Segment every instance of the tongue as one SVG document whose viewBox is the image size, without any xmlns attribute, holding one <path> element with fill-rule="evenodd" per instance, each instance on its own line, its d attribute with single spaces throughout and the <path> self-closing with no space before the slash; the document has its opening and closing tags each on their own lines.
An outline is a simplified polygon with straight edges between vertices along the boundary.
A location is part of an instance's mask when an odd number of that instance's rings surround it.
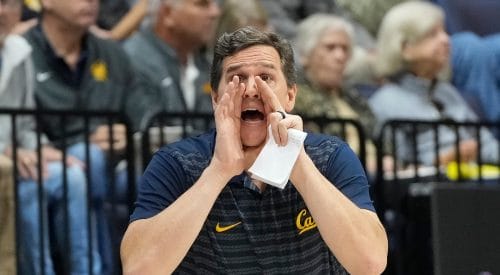
<svg viewBox="0 0 500 275">
<path fill-rule="evenodd" d="M 242 119 L 246 121 L 259 121 L 264 119 L 264 115 L 261 112 L 257 111 L 246 111 L 242 113 Z"/>
</svg>

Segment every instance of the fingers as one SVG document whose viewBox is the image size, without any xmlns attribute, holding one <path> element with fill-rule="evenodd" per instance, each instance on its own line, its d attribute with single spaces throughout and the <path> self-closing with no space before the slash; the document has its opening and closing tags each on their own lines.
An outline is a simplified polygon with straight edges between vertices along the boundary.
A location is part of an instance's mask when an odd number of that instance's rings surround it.
<svg viewBox="0 0 500 275">
<path fill-rule="evenodd" d="M 255 79 L 256 84 L 264 103 L 267 105 L 270 110 L 270 112 L 283 111 L 285 111 L 284 110 L 278 98 L 274 92 L 265 81 L 264 81 L 258 76 L 256 76 Z"/>
<path fill-rule="evenodd" d="M 221 96 L 218 102 L 215 112 L 225 117 L 229 116 L 235 118 L 240 119 L 241 115 L 241 106 L 242 102 L 243 94 L 245 90 L 245 83 L 240 83 L 239 76 L 234 76 L 232 80 L 229 83 L 226 90 Z"/>
<path fill-rule="evenodd" d="M 283 146 L 287 144 L 288 138 L 288 124 L 286 120 L 288 118 L 283 118 L 282 114 L 279 112 L 272 112 L 271 114 L 270 112 L 268 119 L 270 123 L 271 127 L 271 132 L 276 144 Z"/>
<path fill-rule="evenodd" d="M 23 153 L 19 155 L 18 168 L 19 173 L 22 178 L 30 179 L 34 179 L 34 180 L 38 179 L 38 163 L 36 155 L 28 153 Z"/>
<path fill-rule="evenodd" d="M 301 117 L 296 115 L 286 114 L 285 110 L 281 104 L 278 97 L 275 93 L 269 86 L 269 85 L 258 76 L 256 76 L 255 81 L 260 92 L 263 101 L 269 113 L 268 120 L 271 126 L 272 134 L 277 144 L 283 146 L 287 144 L 288 140 L 288 129 L 292 128 L 303 131 L 303 125 Z"/>
<path fill-rule="evenodd" d="M 66 163 L 69 167 L 70 166 L 76 165 L 82 168 L 85 168 L 85 163 L 79 159 L 73 156 L 68 156 L 66 159 Z"/>
</svg>

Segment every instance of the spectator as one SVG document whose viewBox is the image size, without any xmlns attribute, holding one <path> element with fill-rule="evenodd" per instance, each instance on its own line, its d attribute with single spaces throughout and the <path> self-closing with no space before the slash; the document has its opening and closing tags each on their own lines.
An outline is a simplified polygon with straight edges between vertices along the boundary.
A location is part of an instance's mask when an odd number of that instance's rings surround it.
<svg viewBox="0 0 500 275">
<path fill-rule="evenodd" d="M 151 21 L 145 28 L 125 42 L 125 49 L 141 75 L 151 92 L 159 96 L 159 100 L 150 108 L 158 111 L 211 113 L 210 87 L 208 81 L 208 71 L 209 65 L 203 50 L 213 38 L 218 17 L 220 13 L 219 7 L 214 0 L 202 1 L 174 0 L 156 0 L 150 1 Z"/>
<path fill-rule="evenodd" d="M 345 0 L 334 0 L 337 5 L 349 13 L 356 22 L 359 22 L 372 36 L 376 36 L 378 30 L 383 17 L 388 10 L 393 6 L 399 3 L 403 2 L 408 0 L 359 0 L 355 1 Z"/>
<path fill-rule="evenodd" d="M 13 187 L 17 185 L 20 224 L 19 233 L 19 260 L 20 274 L 54 274 L 57 265 L 69 274 L 88 274 L 88 256 L 89 242 L 85 179 L 80 162 L 73 158 L 66 159 L 67 197 L 66 203 L 63 184 L 62 153 L 48 144 L 44 144 L 41 150 L 41 159 L 37 155 L 37 134 L 33 131 L 34 123 L 32 116 L 19 116 L 15 119 L 17 140 L 11 140 L 13 128 L 10 117 L 4 114 L 0 118 L 0 158 L 2 158 L 2 172 L 7 172 L 8 168 L 17 167 L 19 183 L 14 185 L 13 174 L 2 176 L 0 184 L 0 211 L 13 211 L 1 214 L 0 232 L 1 236 L 0 270 L 1 274 L 15 274 L 14 236 Z M 20 19 L 21 0 L 9 0 L 0 2 L 0 39 L 1 63 L 0 86 L 0 108 L 34 109 L 33 84 L 33 68 L 30 58 L 31 48 L 22 37 L 7 34 Z M 94 272 L 99 272 L 100 260 L 95 250 L 93 254 Z M 13 158 L 14 150 L 16 158 L 15 167 L 6 157 Z M 55 254 L 60 255 L 63 261 L 55 261 L 51 258 Z M 39 188 L 42 188 L 44 201 L 40 201 Z M 64 246 L 66 235 L 69 240 L 69 247 Z M 65 231 L 64 222 L 68 221 L 69 231 Z M 42 256 L 45 269 L 41 270 Z M 42 225 L 38 215 L 42 215 Z M 67 208 L 68 216 L 64 215 Z M 64 251 L 68 247 L 70 251 Z"/>
<path fill-rule="evenodd" d="M 449 59 L 449 38 L 444 29 L 444 17 L 443 12 L 437 5 L 424 1 L 410 1 L 395 6 L 384 16 L 378 38 L 377 70 L 382 77 L 386 77 L 388 81 L 370 98 L 369 103 L 377 118 L 378 130 L 387 120 L 396 119 L 439 120 L 448 119 L 459 121 L 472 121 L 477 120 L 477 116 L 470 108 L 454 86 L 449 83 L 439 79 L 440 73 L 445 69 Z M 455 134 L 453 129 L 443 126 L 439 131 L 439 156 L 434 155 L 434 138 L 432 129 L 419 129 L 417 133 L 417 139 L 419 162 L 426 165 L 433 165 L 437 160 L 441 164 L 446 164 L 455 159 Z M 461 140 L 459 153 L 462 161 L 472 161 L 476 159 L 478 147 L 474 132 L 462 127 L 460 134 Z M 498 162 L 498 144 L 490 132 L 482 128 L 481 137 L 481 153 L 484 162 Z M 398 158 L 403 161 L 411 161 L 411 153 L 410 136 L 398 139 Z"/>
<path fill-rule="evenodd" d="M 375 118 L 369 107 L 365 98 L 360 95 L 356 89 L 346 86 L 344 82 L 344 73 L 352 52 L 353 47 L 352 43 L 353 29 L 352 25 L 340 17 L 329 14 L 315 14 L 308 17 L 299 23 L 295 42 L 299 57 L 299 62 L 304 72 L 304 78 L 299 87 L 295 108 L 295 112 L 309 116 L 325 116 L 331 118 L 342 118 L 359 120 L 363 127 L 363 131 L 369 139 L 372 135 Z M 361 141 L 358 134 L 352 125 L 348 125 L 346 131 L 346 140 L 355 151 L 359 153 L 359 145 Z M 375 149 L 372 143 L 367 142 L 367 158 L 369 171 L 374 172 L 376 167 Z M 342 130 L 337 127 L 326 127 L 325 132 L 329 134 L 340 134 Z M 304 125 L 310 129 L 319 127 L 316 125 Z"/>
<path fill-rule="evenodd" d="M 386 265 L 387 239 L 370 200 L 366 177 L 358 159 L 345 143 L 334 137 L 309 134 L 301 148 L 288 182 L 282 190 L 251 178 L 246 171 L 252 164 L 268 138 L 273 138 L 281 147 L 287 144 L 287 133 L 291 128 L 302 132 L 302 119 L 298 116 L 284 113 L 292 111 L 297 91 L 293 52 L 290 44 L 273 33 L 264 33 L 251 27 L 246 27 L 220 37 L 215 47 L 211 75 L 212 93 L 216 130 L 168 146 L 157 153 L 143 176 L 135 209 L 122 244 L 122 261 L 126 273 L 217 273 L 240 274 L 259 273 L 380 274 Z"/>
<path fill-rule="evenodd" d="M 216 32 L 216 39 L 226 32 L 232 32 L 239 28 L 246 26 L 252 26 L 261 30 L 270 30 L 271 26 L 269 22 L 269 18 L 268 14 L 260 0 L 241 1 L 237 0 L 224 0 L 222 6 L 221 13 Z"/>
<path fill-rule="evenodd" d="M 279 33 L 291 40 L 296 36 L 297 24 L 302 20 L 315 13 L 331 13 L 342 17 L 350 22 L 353 26 L 355 30 L 354 37 L 355 44 L 367 49 L 371 49 L 374 45 L 374 38 L 367 30 L 367 29 L 357 22 L 352 20 L 352 16 L 333 0 L 317 0 L 313 1 L 303 0 L 297 0 L 293 1 L 285 0 L 261 0 L 269 14 L 271 26 Z"/>
<path fill-rule="evenodd" d="M 96 0 L 47 1 L 42 0 L 42 11 L 39 24 L 25 34 L 33 49 L 33 58 L 35 66 L 35 95 L 38 108 L 44 110 L 110 111 L 121 112 L 127 115 L 131 122 L 132 128 L 137 129 L 149 106 L 148 97 L 143 91 L 126 54 L 116 42 L 101 39 L 89 32 L 89 27 L 94 25 L 100 3 Z M 63 140 L 68 147 L 68 153 L 85 162 L 87 149 L 85 143 L 87 137 L 91 144 L 89 148 L 90 155 L 88 168 L 91 172 L 92 195 L 100 229 L 100 247 L 106 270 L 116 266 L 110 259 L 112 245 L 110 244 L 109 229 L 106 225 L 108 220 L 104 217 L 103 202 L 113 194 L 120 198 L 124 195 L 127 183 L 123 171 L 116 178 L 116 190 L 109 190 L 113 174 L 109 169 L 124 150 L 126 143 L 126 126 L 118 122 L 109 127 L 107 119 L 94 117 L 89 120 L 90 134 L 86 129 L 85 121 L 82 117 L 70 116 L 65 118 L 65 127 L 61 127 L 59 120 L 44 115 L 41 120 L 45 132 L 50 140 L 60 147 Z"/>
</svg>

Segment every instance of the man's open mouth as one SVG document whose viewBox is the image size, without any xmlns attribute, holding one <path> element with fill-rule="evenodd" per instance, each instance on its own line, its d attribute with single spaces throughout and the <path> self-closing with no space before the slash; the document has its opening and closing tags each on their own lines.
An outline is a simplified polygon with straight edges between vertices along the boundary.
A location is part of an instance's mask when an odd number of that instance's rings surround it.
<svg viewBox="0 0 500 275">
<path fill-rule="evenodd" d="M 263 113 L 256 109 L 248 109 L 241 112 L 241 119 L 244 121 L 261 121 L 265 119 L 265 115 Z"/>
</svg>

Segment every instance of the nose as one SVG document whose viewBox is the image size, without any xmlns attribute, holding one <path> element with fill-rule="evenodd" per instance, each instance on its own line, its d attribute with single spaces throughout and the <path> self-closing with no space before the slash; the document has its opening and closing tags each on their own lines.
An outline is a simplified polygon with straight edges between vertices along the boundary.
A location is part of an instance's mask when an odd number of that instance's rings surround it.
<svg viewBox="0 0 500 275">
<path fill-rule="evenodd" d="M 349 52 L 348 48 L 340 46 L 338 46 L 333 49 L 332 54 L 333 58 L 338 62 L 342 63 L 346 63 L 349 56 Z"/>
<path fill-rule="evenodd" d="M 443 29 L 441 31 L 440 29 L 439 35 L 440 39 L 443 44 L 449 45 L 449 36 L 447 32 Z"/>
<path fill-rule="evenodd" d="M 258 91 L 256 82 L 254 77 L 248 77 L 246 81 L 245 86 L 244 98 L 255 98 L 259 99 L 260 97 L 260 92 Z"/>
</svg>

